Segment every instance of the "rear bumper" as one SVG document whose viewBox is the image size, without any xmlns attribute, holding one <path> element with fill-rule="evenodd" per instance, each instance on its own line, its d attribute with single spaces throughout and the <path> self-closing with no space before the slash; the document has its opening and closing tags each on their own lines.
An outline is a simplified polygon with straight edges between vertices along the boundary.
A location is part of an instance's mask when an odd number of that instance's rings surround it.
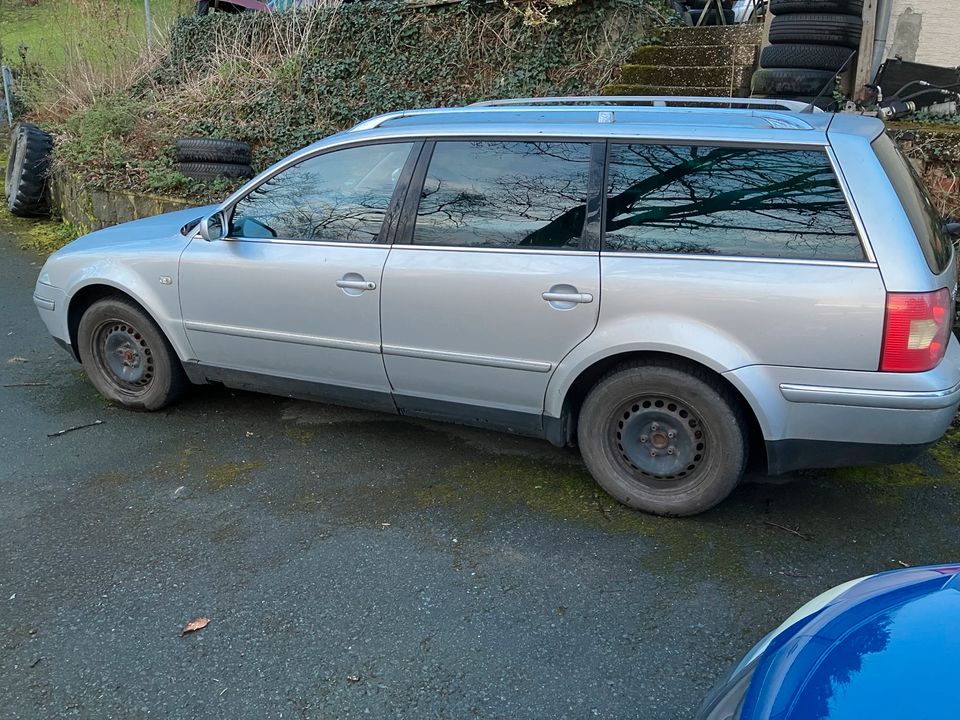
<svg viewBox="0 0 960 720">
<path fill-rule="evenodd" d="M 960 344 L 952 338 L 943 362 L 930 372 L 907 374 L 766 366 L 750 366 L 726 373 L 726 377 L 741 391 L 756 414 L 767 448 L 769 471 L 775 473 L 806 468 L 901 462 L 911 460 L 942 437 L 953 419 L 960 404 Z"/>
</svg>

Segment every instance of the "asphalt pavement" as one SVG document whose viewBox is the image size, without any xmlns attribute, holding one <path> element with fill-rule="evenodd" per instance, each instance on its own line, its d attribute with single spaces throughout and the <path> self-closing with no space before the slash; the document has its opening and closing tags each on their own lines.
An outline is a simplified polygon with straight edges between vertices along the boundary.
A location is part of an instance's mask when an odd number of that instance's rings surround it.
<svg viewBox="0 0 960 720">
<path fill-rule="evenodd" d="M 952 436 L 916 465 L 751 479 L 721 507 L 695 519 L 667 520 L 625 510 L 595 488 L 574 450 L 559 450 L 543 442 L 211 387 L 198 388 L 178 406 L 158 413 L 130 413 L 100 399 L 78 365 L 49 339 L 30 298 L 41 260 L 19 248 L 14 234 L 0 229 L 0 713 L 5 718 L 294 718 L 537 719 L 630 718 L 664 720 L 689 717 L 720 673 L 800 604 L 836 583 L 891 567 L 958 560 L 958 439 Z M 210 620 L 204 629 L 181 637 L 182 628 L 197 617 Z M 100 420 L 99 424 L 49 438 L 52 433 Z"/>
</svg>

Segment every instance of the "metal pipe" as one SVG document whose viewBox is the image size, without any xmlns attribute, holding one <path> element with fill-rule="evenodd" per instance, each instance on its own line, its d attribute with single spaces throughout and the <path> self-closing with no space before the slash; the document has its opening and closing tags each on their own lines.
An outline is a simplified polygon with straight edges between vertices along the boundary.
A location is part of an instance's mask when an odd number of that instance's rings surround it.
<svg viewBox="0 0 960 720">
<path fill-rule="evenodd" d="M 146 35 L 147 50 L 152 51 L 152 29 L 151 6 L 151 0 L 144 0 Z"/>
<path fill-rule="evenodd" d="M 893 0 L 878 0 L 875 36 L 870 79 L 871 83 L 876 76 L 884 59 L 887 37 L 889 33 L 892 11 Z"/>
</svg>

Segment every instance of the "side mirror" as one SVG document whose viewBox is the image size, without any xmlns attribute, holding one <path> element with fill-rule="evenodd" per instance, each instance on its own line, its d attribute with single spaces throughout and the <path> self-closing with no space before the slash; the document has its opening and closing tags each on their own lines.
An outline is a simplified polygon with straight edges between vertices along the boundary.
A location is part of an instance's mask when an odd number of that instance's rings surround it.
<svg viewBox="0 0 960 720">
<path fill-rule="evenodd" d="M 199 233 L 204 240 L 210 242 L 220 240 L 227 236 L 227 224 L 225 215 L 221 210 L 212 215 L 201 220 L 198 227 Z"/>
<path fill-rule="evenodd" d="M 956 222 L 951 218 L 947 218 L 944 222 L 942 226 L 944 232 L 949 239 L 956 240 L 960 237 L 960 223 Z"/>
</svg>

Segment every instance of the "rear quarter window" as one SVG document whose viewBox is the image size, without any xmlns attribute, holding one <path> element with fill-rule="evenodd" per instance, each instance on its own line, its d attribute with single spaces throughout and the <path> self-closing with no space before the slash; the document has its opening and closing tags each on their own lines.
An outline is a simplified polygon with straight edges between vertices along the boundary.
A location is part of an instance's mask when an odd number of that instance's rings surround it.
<svg viewBox="0 0 960 720">
<path fill-rule="evenodd" d="M 611 145 L 607 188 L 604 249 L 608 251 L 848 261 L 863 261 L 865 255 L 848 206 L 826 152 L 818 150 L 783 150 L 766 148 L 637 144 L 616 144 Z"/>
<path fill-rule="evenodd" d="M 893 187 L 909 220 L 925 258 L 932 272 L 938 276 L 948 268 L 953 251 L 952 246 L 942 230 L 942 221 L 913 166 L 903 155 L 892 140 L 887 135 L 882 135 L 873 142 L 874 151 Z"/>
</svg>

